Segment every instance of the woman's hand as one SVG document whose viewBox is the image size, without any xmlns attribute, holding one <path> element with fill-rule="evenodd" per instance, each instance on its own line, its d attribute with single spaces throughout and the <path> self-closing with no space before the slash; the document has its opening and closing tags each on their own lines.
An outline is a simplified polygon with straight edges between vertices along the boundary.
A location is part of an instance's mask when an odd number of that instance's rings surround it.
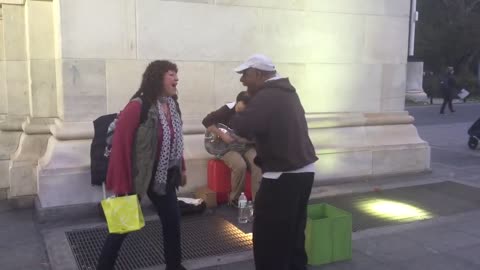
<svg viewBox="0 0 480 270">
<path fill-rule="evenodd" d="M 184 172 L 181 172 L 181 179 L 180 186 L 184 187 L 187 183 L 187 177 L 186 172 L 182 171 Z"/>
</svg>

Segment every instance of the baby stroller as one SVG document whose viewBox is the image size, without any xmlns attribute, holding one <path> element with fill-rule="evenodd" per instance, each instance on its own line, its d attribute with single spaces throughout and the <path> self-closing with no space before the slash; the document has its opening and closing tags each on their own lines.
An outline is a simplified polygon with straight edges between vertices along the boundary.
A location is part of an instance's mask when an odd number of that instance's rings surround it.
<svg viewBox="0 0 480 270">
<path fill-rule="evenodd" d="M 468 144 L 469 148 L 473 150 L 477 148 L 480 138 L 480 119 L 474 122 L 474 124 L 469 128 L 468 133 L 469 137 Z"/>
</svg>

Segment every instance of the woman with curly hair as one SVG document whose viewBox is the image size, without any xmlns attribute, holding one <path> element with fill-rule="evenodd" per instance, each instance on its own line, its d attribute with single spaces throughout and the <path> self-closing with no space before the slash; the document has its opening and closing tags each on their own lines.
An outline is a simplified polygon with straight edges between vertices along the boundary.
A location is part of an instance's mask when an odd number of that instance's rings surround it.
<svg viewBox="0 0 480 270">
<path fill-rule="evenodd" d="M 166 270 L 181 270 L 185 269 L 181 264 L 180 227 L 180 215 L 176 192 L 177 188 L 186 184 L 185 167 L 183 157 L 183 140 L 181 115 L 177 101 L 177 67 L 173 62 L 158 60 L 149 64 L 144 73 L 140 88 L 134 95 L 119 116 L 114 133 L 106 182 L 106 187 L 118 196 L 129 194 L 137 194 L 140 199 L 147 195 L 158 212 L 162 225 L 166 266 Z M 109 234 L 104 244 L 97 266 L 97 270 L 108 270 L 113 269 L 121 246 L 128 234 Z"/>
</svg>

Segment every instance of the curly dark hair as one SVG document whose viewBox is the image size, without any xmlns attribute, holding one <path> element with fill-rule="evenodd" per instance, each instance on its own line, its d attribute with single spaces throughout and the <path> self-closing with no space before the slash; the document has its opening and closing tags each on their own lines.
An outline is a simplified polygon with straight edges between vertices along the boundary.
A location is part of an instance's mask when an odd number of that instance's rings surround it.
<svg viewBox="0 0 480 270">
<path fill-rule="evenodd" d="M 176 64 L 166 60 L 155 60 L 149 64 L 143 74 L 142 81 L 140 87 L 137 92 L 133 95 L 131 99 L 139 97 L 144 97 L 144 100 L 151 104 L 155 103 L 160 95 L 163 91 L 163 82 L 164 76 L 168 71 L 172 71 L 179 72 Z M 174 97 L 175 99 L 178 97 Z"/>
</svg>

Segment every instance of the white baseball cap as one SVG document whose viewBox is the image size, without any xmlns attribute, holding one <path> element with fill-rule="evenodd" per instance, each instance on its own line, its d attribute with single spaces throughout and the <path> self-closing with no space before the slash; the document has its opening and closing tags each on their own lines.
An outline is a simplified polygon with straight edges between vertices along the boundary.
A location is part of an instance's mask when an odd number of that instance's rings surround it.
<svg viewBox="0 0 480 270">
<path fill-rule="evenodd" d="M 264 71 L 276 71 L 275 66 L 270 58 L 262 54 L 255 54 L 250 57 L 243 63 L 234 69 L 236 73 L 241 73 L 247 69 L 249 68 L 253 68 Z"/>
</svg>

